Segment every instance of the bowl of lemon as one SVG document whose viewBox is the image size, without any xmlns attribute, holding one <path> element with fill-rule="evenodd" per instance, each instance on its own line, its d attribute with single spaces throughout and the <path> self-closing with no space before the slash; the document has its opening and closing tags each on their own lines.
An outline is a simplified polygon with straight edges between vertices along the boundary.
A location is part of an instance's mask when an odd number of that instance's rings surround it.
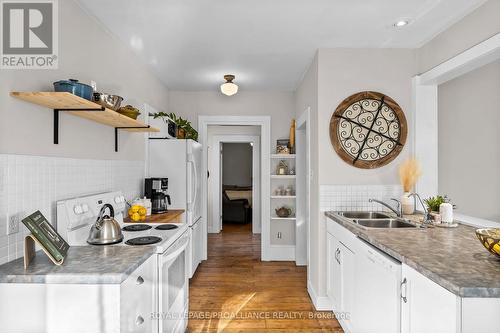
<svg viewBox="0 0 500 333">
<path fill-rule="evenodd" d="M 147 212 L 146 208 L 140 205 L 133 205 L 129 208 L 128 213 L 129 218 L 135 222 L 137 222 L 144 221 L 146 218 Z"/>
<path fill-rule="evenodd" d="M 491 253 L 495 255 L 500 259 L 500 228 L 486 228 L 484 229 L 478 229 L 475 231 L 476 235 L 484 247 Z"/>
</svg>

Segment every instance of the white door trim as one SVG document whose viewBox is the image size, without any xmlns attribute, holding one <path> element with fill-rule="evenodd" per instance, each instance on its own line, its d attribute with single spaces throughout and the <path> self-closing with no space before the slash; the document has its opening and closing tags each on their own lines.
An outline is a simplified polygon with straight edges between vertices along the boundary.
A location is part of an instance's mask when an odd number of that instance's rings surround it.
<svg viewBox="0 0 500 333">
<path fill-rule="evenodd" d="M 296 231 L 296 252 L 295 259 L 297 265 L 308 265 L 310 261 L 310 211 L 311 207 L 310 203 L 311 183 L 310 138 L 310 107 L 308 107 L 297 120 L 296 125 L 296 144 L 297 148 L 296 161 L 297 174 L 296 195 L 297 210 Z M 305 154 L 301 151 L 301 147 L 305 147 Z M 304 132 L 304 137 L 297 132 Z M 305 143 L 301 141 L 305 139 Z"/>
<path fill-rule="evenodd" d="M 422 175 L 417 184 L 416 189 L 422 197 L 426 197 L 438 194 L 438 86 L 478 68 L 500 59 L 500 32 L 492 37 L 474 46 L 426 72 L 413 77 L 413 103 L 414 115 L 411 132 L 414 140 L 413 152 L 422 165 Z"/>
<path fill-rule="evenodd" d="M 218 135 L 212 137 L 212 143 L 215 147 L 219 147 L 223 143 L 253 143 L 252 156 L 252 200 L 253 202 L 252 213 L 260 211 L 260 136 L 240 135 Z M 213 170 L 210 172 L 213 177 L 212 187 L 210 191 L 213 193 L 217 193 L 213 202 L 214 206 L 212 221 L 216 225 L 212 225 L 212 232 L 219 233 L 222 229 L 222 222 L 220 216 L 222 216 L 222 212 L 220 210 L 222 205 L 221 198 L 222 195 L 221 190 L 220 167 L 220 149 L 212 149 L 212 154 L 211 159 L 213 162 Z M 260 215 L 252 214 L 252 233 L 261 233 L 261 222 Z"/>
<path fill-rule="evenodd" d="M 203 206 L 202 208 L 203 216 L 207 216 L 208 209 L 207 204 L 208 183 L 206 176 L 208 172 L 208 144 L 207 139 L 209 125 L 227 125 L 260 126 L 261 134 L 261 164 L 260 171 L 262 176 L 260 185 L 261 191 L 261 256 L 262 260 L 266 261 L 271 259 L 269 255 L 270 251 L 270 178 L 263 175 L 270 175 L 270 159 L 271 137 L 271 116 L 199 116 L 198 121 L 199 141 L 203 146 L 202 170 L 204 177 L 202 177 L 202 194 Z M 206 218 L 203 227 L 203 260 L 207 260 L 207 222 Z"/>
</svg>

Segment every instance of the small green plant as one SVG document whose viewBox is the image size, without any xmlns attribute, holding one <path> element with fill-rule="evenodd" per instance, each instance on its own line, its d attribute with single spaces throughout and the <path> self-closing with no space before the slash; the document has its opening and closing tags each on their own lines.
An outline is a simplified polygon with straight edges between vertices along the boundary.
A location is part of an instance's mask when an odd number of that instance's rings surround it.
<svg viewBox="0 0 500 333">
<path fill-rule="evenodd" d="M 449 200 L 447 196 L 442 196 L 438 195 L 438 196 L 428 198 L 424 200 L 425 203 L 429 209 L 433 212 L 439 212 L 439 208 L 442 203 L 449 202 Z"/>
<path fill-rule="evenodd" d="M 181 117 L 179 117 L 173 113 L 158 112 L 153 114 L 152 115 L 154 119 L 158 118 L 162 118 L 163 119 L 166 117 L 170 118 L 176 125 L 178 129 L 179 131 L 179 129 L 185 132 L 185 138 L 187 139 L 191 139 L 195 141 L 199 140 L 198 139 L 198 133 L 192 126 L 191 122 Z"/>
</svg>

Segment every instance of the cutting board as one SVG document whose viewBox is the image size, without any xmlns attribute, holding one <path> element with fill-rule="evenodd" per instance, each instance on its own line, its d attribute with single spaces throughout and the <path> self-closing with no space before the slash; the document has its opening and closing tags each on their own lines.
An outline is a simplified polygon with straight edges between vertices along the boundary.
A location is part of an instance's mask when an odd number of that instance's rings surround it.
<svg viewBox="0 0 500 333">
<path fill-rule="evenodd" d="M 183 221 L 183 216 L 182 216 L 185 212 L 185 210 L 169 210 L 168 212 L 160 214 L 153 214 L 149 216 L 148 215 L 144 221 L 134 221 L 127 217 L 124 220 L 125 223 L 182 223 Z"/>
</svg>

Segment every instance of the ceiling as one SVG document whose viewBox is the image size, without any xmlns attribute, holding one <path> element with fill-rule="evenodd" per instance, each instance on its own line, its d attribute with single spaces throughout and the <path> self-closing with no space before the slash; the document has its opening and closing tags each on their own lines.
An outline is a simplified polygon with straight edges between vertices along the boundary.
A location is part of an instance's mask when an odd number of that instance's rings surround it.
<svg viewBox="0 0 500 333">
<path fill-rule="evenodd" d="M 224 74 L 234 74 L 241 90 L 263 90 L 294 91 L 318 48 L 349 47 L 383 47 L 414 48 L 420 46 L 485 2 L 485 0 L 141 0 L 78 0 L 84 8 L 105 25 L 107 29 L 130 46 L 171 90 L 215 90 L 222 83 Z M 410 24 L 402 28 L 395 28 L 392 24 L 401 19 L 410 19 Z"/>
</svg>

